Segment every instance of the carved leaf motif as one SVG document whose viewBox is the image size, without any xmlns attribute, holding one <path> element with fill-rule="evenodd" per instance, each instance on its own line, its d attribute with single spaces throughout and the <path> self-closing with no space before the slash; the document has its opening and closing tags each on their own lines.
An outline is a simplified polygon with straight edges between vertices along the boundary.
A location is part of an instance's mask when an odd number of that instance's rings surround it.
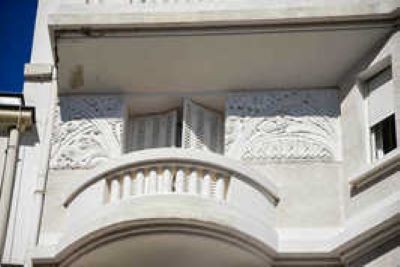
<svg viewBox="0 0 400 267">
<path fill-rule="evenodd" d="M 324 92 L 316 91 L 271 91 L 260 93 L 234 94 L 229 97 L 227 103 L 227 112 L 225 146 L 228 155 L 245 160 L 331 160 L 337 158 L 337 119 L 338 105 L 335 92 L 324 90 Z"/>
<path fill-rule="evenodd" d="M 108 159 L 117 155 L 121 152 L 122 107 L 122 103 L 120 98 L 112 96 L 99 96 L 95 97 L 83 96 L 71 96 L 60 98 L 60 105 L 55 109 L 52 142 L 52 148 L 50 164 L 50 168 L 55 169 L 80 169 L 91 168 Z"/>
</svg>

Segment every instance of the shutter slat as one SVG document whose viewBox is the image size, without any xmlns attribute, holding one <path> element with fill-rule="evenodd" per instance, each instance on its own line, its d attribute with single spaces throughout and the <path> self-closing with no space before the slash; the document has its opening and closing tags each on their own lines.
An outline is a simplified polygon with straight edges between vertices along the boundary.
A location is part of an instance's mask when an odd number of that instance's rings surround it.
<svg viewBox="0 0 400 267">
<path fill-rule="evenodd" d="M 183 130 L 182 134 L 183 140 L 183 147 L 204 150 L 213 151 L 218 153 L 222 153 L 223 116 L 216 112 L 205 108 L 185 98 L 184 102 L 183 125 Z"/>
<path fill-rule="evenodd" d="M 165 114 L 149 115 L 150 116 L 136 117 L 132 118 L 129 120 L 127 140 L 127 144 L 129 145 L 128 150 L 133 151 L 144 149 L 161 147 L 165 147 L 176 146 L 175 138 L 176 134 L 176 130 L 177 112 L 173 111 Z"/>
</svg>

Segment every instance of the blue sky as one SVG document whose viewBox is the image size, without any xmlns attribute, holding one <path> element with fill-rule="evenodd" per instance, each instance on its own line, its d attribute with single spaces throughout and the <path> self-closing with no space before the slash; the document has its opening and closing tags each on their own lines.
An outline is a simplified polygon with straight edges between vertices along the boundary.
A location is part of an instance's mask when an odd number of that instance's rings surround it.
<svg viewBox="0 0 400 267">
<path fill-rule="evenodd" d="M 17 92 L 21 92 L 23 88 L 23 69 L 24 63 L 29 62 L 31 53 L 32 41 L 35 19 L 37 3 L 37 0 L 0 0 L 0 91 Z"/>
</svg>

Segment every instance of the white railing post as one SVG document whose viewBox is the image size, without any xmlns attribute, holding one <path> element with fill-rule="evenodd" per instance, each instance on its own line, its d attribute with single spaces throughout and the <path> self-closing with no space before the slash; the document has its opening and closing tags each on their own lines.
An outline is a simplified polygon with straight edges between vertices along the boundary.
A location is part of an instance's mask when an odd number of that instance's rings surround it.
<svg viewBox="0 0 400 267">
<path fill-rule="evenodd" d="M 204 197 L 209 198 L 211 195 L 211 176 L 208 172 L 204 174 L 202 182 L 202 190 L 201 195 Z"/>
<path fill-rule="evenodd" d="M 136 188 L 135 195 L 142 195 L 144 192 L 144 181 L 145 179 L 144 174 L 142 170 L 140 170 L 136 172 L 135 185 L 135 190 Z"/>
<path fill-rule="evenodd" d="M 129 198 L 131 196 L 132 184 L 132 179 L 130 174 L 128 173 L 124 175 L 123 180 L 123 193 L 122 198 L 125 199 Z"/>
<path fill-rule="evenodd" d="M 119 178 L 113 178 L 111 181 L 110 197 L 110 201 L 111 203 L 115 202 L 119 200 L 121 195 L 121 190 Z"/>
<path fill-rule="evenodd" d="M 191 194 L 198 194 L 198 177 L 197 172 L 194 168 L 191 172 L 189 179 L 188 193 L 189 192 Z"/>
<path fill-rule="evenodd" d="M 195 166 L 197 165 L 175 167 L 175 162 L 170 165 L 158 166 L 157 165 L 142 167 L 130 167 L 125 170 L 119 170 L 119 172 L 103 179 L 102 201 L 105 203 L 111 203 L 127 199 L 134 196 L 161 194 L 167 194 L 173 192 L 177 194 L 188 194 L 221 201 L 225 200 L 230 179 L 233 179 L 226 173 L 222 173 L 214 169 L 205 169 L 204 166 Z"/>
<path fill-rule="evenodd" d="M 176 175 L 175 188 L 176 193 L 184 193 L 184 189 L 185 173 L 183 169 L 181 168 L 179 168 Z"/>
<path fill-rule="evenodd" d="M 168 193 L 172 191 L 172 173 L 170 169 L 169 168 L 165 168 L 163 172 L 163 193 Z"/>
<path fill-rule="evenodd" d="M 158 193 L 157 192 L 157 170 L 155 169 L 151 169 L 148 176 L 148 189 L 147 193 L 152 194 Z"/>
<path fill-rule="evenodd" d="M 220 175 L 217 179 L 216 184 L 216 193 L 215 195 L 218 200 L 222 200 L 224 199 L 225 191 L 225 181 L 224 177 L 220 177 Z"/>
</svg>

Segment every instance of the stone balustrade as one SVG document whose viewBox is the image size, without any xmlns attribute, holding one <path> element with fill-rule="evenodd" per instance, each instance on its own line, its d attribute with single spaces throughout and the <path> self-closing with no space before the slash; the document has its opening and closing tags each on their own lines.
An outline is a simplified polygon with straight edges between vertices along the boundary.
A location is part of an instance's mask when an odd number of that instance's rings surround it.
<svg viewBox="0 0 400 267">
<path fill-rule="evenodd" d="M 101 191 L 96 198 L 102 198 L 101 203 L 110 203 L 137 196 L 168 194 L 196 196 L 226 202 L 232 182 L 239 181 L 262 195 L 275 206 L 278 200 L 275 186 L 267 179 L 251 169 L 247 168 L 240 163 L 214 153 L 205 153 L 200 151 L 180 149 L 150 149 L 125 155 L 119 161 L 113 162 L 94 171 L 92 176 L 72 191 L 64 203 L 65 208 L 69 206 L 77 197 L 94 188 Z"/>
<path fill-rule="evenodd" d="M 188 165 L 179 165 L 171 163 L 163 166 L 151 165 L 144 167 L 143 166 L 128 168 L 122 172 L 105 179 L 108 181 L 105 183 L 105 203 L 111 203 L 136 196 L 160 194 L 187 194 L 222 201 L 226 200 L 226 194 L 228 189 L 230 178 L 230 174 L 216 169 L 204 168 L 204 166 Z"/>
</svg>

